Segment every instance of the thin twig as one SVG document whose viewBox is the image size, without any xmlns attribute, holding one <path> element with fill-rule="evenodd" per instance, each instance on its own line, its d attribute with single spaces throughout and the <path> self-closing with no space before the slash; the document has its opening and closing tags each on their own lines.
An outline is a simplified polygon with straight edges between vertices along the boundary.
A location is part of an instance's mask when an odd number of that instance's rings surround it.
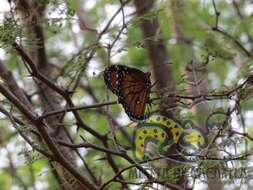
<svg viewBox="0 0 253 190">
<path fill-rule="evenodd" d="M 41 116 L 40 118 L 43 119 L 50 116 L 55 115 L 62 113 L 76 111 L 88 109 L 97 108 L 109 105 L 113 105 L 119 103 L 116 101 L 112 101 L 110 102 L 100 103 L 91 105 L 87 105 L 79 106 L 71 107 L 64 109 L 52 111 L 46 113 Z"/>
<path fill-rule="evenodd" d="M 213 27 L 212 28 L 213 31 L 216 31 L 221 34 L 230 39 L 249 57 L 252 57 L 251 53 L 241 44 L 242 43 L 230 34 L 228 32 L 224 31 L 221 29 L 220 28 L 218 24 L 219 20 L 220 13 L 217 9 L 216 5 L 215 0 L 212 0 L 212 4 L 215 12 L 215 26 Z"/>
</svg>

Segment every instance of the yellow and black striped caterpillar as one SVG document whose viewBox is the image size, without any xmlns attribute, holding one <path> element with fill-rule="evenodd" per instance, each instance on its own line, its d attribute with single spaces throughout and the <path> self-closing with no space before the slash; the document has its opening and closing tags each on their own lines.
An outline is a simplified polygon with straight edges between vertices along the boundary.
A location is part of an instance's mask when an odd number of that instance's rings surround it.
<svg viewBox="0 0 253 190">
<path fill-rule="evenodd" d="M 173 120 L 168 118 L 164 116 L 157 115 L 153 115 L 146 120 L 145 123 L 141 124 L 141 127 L 135 131 L 134 140 L 134 154 L 136 159 L 139 160 L 143 159 L 145 156 L 146 146 L 148 142 L 154 142 L 158 147 L 159 154 L 163 154 L 163 148 L 172 145 L 176 145 L 177 150 L 181 152 L 191 149 L 199 150 L 207 145 L 207 141 L 205 135 L 199 128 L 193 127 L 191 123 L 187 123 L 183 126 Z"/>
</svg>

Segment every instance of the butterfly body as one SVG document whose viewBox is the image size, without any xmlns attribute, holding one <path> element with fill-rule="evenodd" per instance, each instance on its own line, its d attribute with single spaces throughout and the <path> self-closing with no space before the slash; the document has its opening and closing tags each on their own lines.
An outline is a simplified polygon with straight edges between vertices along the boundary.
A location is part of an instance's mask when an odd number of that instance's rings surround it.
<svg viewBox="0 0 253 190">
<path fill-rule="evenodd" d="M 118 100 L 123 106 L 127 114 L 132 120 L 136 121 L 145 120 L 145 111 L 146 103 L 149 102 L 149 96 L 151 87 L 150 74 L 149 72 L 145 73 L 137 69 L 121 65 L 113 65 L 109 67 L 104 71 L 104 80 L 106 85 L 112 92 L 118 96 Z"/>
</svg>

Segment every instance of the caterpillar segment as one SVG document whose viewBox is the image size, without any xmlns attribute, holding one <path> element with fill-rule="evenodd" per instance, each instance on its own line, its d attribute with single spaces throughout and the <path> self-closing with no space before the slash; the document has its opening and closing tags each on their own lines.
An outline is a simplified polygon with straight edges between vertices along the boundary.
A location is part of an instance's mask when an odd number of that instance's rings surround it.
<svg viewBox="0 0 253 190">
<path fill-rule="evenodd" d="M 188 133 L 188 131 L 183 132 L 186 134 L 182 136 L 184 137 L 182 138 L 185 143 L 190 144 L 191 144 L 197 148 L 200 147 L 204 147 L 206 143 L 206 140 L 201 132 L 195 129 L 190 129 Z"/>
<path fill-rule="evenodd" d="M 184 130 L 182 126 L 171 119 L 168 118 L 164 116 L 160 116 L 154 115 L 150 117 L 149 117 L 146 122 L 149 123 L 159 124 L 164 126 L 168 128 L 170 133 L 171 133 L 173 140 L 174 145 L 176 143 L 177 143 L 183 131 Z"/>
<path fill-rule="evenodd" d="M 148 142 L 152 142 L 156 144 L 158 147 L 158 149 L 168 144 L 169 137 L 168 134 L 165 129 L 161 126 L 151 126 L 153 125 L 147 126 L 139 128 L 136 130 L 135 137 L 135 142 L 134 140 L 135 146 L 135 154 L 134 154 L 136 159 L 139 160 L 143 159 L 145 156 L 146 146 Z"/>
<path fill-rule="evenodd" d="M 178 147 L 178 151 L 192 153 L 198 153 L 201 149 L 205 148 L 207 144 L 207 140 L 205 136 L 201 130 L 197 128 L 191 128 L 189 129 L 185 129 L 180 138 L 178 144 L 177 142 Z"/>
</svg>

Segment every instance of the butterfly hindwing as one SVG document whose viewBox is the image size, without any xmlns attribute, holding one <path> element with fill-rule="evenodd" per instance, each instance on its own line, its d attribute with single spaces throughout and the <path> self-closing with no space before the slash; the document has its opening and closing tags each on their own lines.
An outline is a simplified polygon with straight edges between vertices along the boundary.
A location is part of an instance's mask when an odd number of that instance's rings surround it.
<svg viewBox="0 0 253 190">
<path fill-rule="evenodd" d="M 139 71 L 137 72 L 133 71 L 129 71 L 129 73 L 126 73 L 125 77 L 122 78 L 122 80 L 119 93 L 119 101 L 123 106 L 126 112 L 129 116 L 131 119 L 138 120 L 143 120 L 145 111 L 146 103 L 149 98 L 150 88 L 150 83 L 146 74 Z"/>
<path fill-rule="evenodd" d="M 150 75 L 149 73 L 145 73 L 137 69 L 136 69 L 121 65 L 114 65 L 107 68 L 104 73 L 104 79 L 107 86 L 110 90 L 118 96 L 119 101 L 122 105 L 130 119 L 135 120 L 143 120 L 145 116 L 145 110 L 146 104 L 149 99 L 150 89 L 151 88 Z"/>
</svg>

